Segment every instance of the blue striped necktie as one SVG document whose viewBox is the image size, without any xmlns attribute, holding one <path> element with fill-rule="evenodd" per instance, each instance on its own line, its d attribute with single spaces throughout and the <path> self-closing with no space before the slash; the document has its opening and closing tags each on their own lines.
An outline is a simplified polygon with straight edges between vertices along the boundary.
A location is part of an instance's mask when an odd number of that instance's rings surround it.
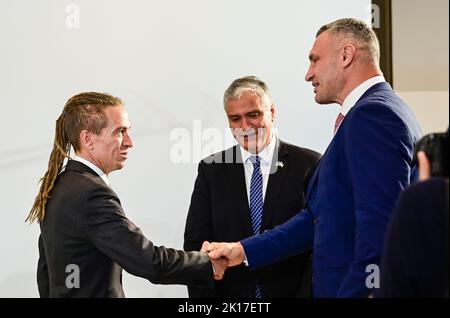
<svg viewBox="0 0 450 318">
<path fill-rule="evenodd" d="M 253 171 L 251 179 L 250 190 L 250 212 L 253 234 L 259 234 L 262 221 L 263 207 L 263 180 L 261 171 L 260 166 L 260 160 L 261 160 L 259 156 L 251 156 L 250 160 L 253 165 Z M 261 298 L 262 296 L 260 288 L 259 283 L 257 283 L 255 293 L 255 298 Z"/>
</svg>

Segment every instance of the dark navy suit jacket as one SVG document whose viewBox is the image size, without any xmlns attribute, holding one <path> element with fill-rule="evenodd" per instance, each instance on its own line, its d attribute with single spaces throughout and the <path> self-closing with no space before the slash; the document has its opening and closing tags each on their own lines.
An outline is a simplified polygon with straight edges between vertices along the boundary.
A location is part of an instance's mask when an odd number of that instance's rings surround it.
<svg viewBox="0 0 450 318">
<path fill-rule="evenodd" d="M 367 277 L 366 268 L 369 264 L 379 264 L 386 230 L 394 205 L 401 191 L 411 183 L 413 148 L 421 133 L 415 118 L 407 105 L 396 96 L 388 83 L 380 83 L 369 88 L 348 113 L 318 165 L 308 185 L 306 195 L 307 207 L 284 224 L 262 234 L 242 241 L 251 268 L 258 268 L 275 261 L 313 247 L 313 297 L 367 297 L 370 292 L 365 283 Z"/>
</svg>

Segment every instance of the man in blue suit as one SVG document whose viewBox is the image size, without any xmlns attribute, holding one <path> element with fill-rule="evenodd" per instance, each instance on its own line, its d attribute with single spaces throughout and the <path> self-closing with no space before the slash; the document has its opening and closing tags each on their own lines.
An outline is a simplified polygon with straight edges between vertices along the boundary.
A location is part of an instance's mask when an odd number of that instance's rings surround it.
<svg viewBox="0 0 450 318">
<path fill-rule="evenodd" d="M 313 247 L 313 297 L 366 297 L 378 286 L 376 269 L 380 262 L 385 234 L 392 210 L 399 194 L 414 178 L 412 163 L 414 145 L 421 133 L 417 122 L 407 105 L 395 95 L 390 85 L 385 82 L 379 66 L 379 44 L 374 31 L 363 22 L 355 19 L 341 19 L 324 26 L 317 33 L 315 42 L 309 56 L 310 64 L 305 80 L 313 84 L 316 102 L 320 104 L 338 103 L 342 107 L 335 126 L 335 135 L 311 177 L 306 192 L 307 207 L 285 223 L 262 234 L 245 239 L 237 243 L 205 243 L 204 247 L 212 258 L 223 256 L 229 258 L 229 267 L 246 261 L 250 269 L 256 269 Z"/>
</svg>

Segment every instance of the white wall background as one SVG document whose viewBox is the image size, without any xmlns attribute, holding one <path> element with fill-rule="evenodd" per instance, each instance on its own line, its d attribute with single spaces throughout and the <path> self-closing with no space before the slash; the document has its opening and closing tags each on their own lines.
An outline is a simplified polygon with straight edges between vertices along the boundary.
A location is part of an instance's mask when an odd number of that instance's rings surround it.
<svg viewBox="0 0 450 318">
<path fill-rule="evenodd" d="M 37 182 L 45 171 L 54 135 L 54 123 L 68 98 L 82 91 L 108 92 L 121 97 L 128 108 L 133 127 L 135 146 L 124 170 L 113 173 L 110 178 L 127 214 L 155 244 L 181 248 L 185 220 L 200 154 L 188 164 L 173 164 L 169 155 L 174 142 L 169 139 L 172 129 L 183 127 L 193 133 L 193 120 L 200 120 L 202 128 L 214 127 L 223 131 L 228 125 L 220 102 L 224 91 L 234 78 L 252 74 L 257 75 L 269 85 L 278 109 L 277 123 L 280 136 L 287 141 L 323 152 L 331 138 L 333 123 L 338 111 L 338 106 L 319 106 L 314 103 L 312 87 L 303 81 L 308 65 L 307 56 L 317 30 L 321 25 L 341 17 L 355 17 L 370 21 L 369 0 L 322 0 L 313 2 L 294 0 L 144 0 L 71 0 L 1 0 L 0 5 L 0 107 L 4 137 L 0 153 L 0 194 L 1 198 L 0 249 L 0 297 L 38 297 L 35 274 L 38 255 L 37 250 L 38 224 L 28 225 L 24 222 L 38 189 Z M 125 274 L 124 289 L 128 297 L 186 297 L 185 286 L 156 286 L 143 279 Z M 66 5 L 75 3 L 80 9 L 80 28 L 71 29 L 66 26 Z"/>
<path fill-rule="evenodd" d="M 449 125 L 449 0 L 432 0 L 428 1 L 418 0 L 392 0 L 392 40 L 393 68 L 394 88 L 400 97 L 404 99 L 412 109 L 422 127 L 424 134 L 445 131 Z"/>
</svg>

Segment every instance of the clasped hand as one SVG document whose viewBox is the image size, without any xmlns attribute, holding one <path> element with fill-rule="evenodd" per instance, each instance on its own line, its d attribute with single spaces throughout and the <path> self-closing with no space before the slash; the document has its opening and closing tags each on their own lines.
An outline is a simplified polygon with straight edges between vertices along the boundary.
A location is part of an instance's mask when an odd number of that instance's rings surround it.
<svg viewBox="0 0 450 318">
<path fill-rule="evenodd" d="M 210 258 L 212 263 L 214 267 L 214 278 L 217 280 L 221 280 L 223 277 L 225 272 L 228 267 L 236 266 L 242 263 L 246 259 L 245 254 L 243 247 L 240 242 L 230 243 L 219 243 L 215 242 L 211 243 L 206 240 L 202 245 L 201 252 L 206 252 Z"/>
</svg>

